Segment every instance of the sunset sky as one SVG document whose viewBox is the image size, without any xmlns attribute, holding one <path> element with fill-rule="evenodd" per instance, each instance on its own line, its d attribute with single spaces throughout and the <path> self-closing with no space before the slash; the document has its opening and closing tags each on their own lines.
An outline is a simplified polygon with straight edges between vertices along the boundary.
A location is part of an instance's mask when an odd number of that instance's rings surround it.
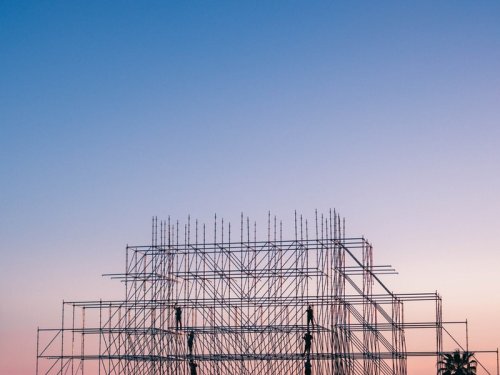
<svg viewBox="0 0 500 375">
<path fill-rule="evenodd" d="M 121 298 L 121 285 L 101 277 L 102 273 L 123 271 L 125 244 L 149 244 L 151 216 L 185 220 L 188 214 L 210 223 L 214 214 L 237 222 L 241 211 L 261 223 L 263 236 L 268 209 L 291 225 L 294 209 L 312 217 L 315 209 L 336 208 L 346 219 L 348 235 L 364 235 L 374 246 L 375 262 L 393 265 L 400 273 L 383 279 L 396 292 L 439 292 L 444 300 L 444 320 L 469 320 L 470 347 L 474 350 L 496 350 L 500 343 L 500 240 L 500 1 L 203 1 L 181 2 L 153 1 L 2 1 L 0 10 L 0 375 L 33 375 L 36 355 L 36 328 L 58 326 L 62 300 Z M 478 357 L 496 373 L 496 355 Z M 409 368 L 409 374 L 419 374 L 418 363 Z M 434 349 L 432 336 L 428 348 Z"/>
</svg>

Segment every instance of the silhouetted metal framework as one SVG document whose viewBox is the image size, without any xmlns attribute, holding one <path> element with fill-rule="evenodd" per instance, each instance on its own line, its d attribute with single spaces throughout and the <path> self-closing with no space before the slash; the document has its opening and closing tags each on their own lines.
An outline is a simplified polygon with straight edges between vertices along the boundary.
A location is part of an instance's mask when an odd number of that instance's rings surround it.
<svg viewBox="0 0 500 375">
<path fill-rule="evenodd" d="M 283 225 L 269 215 L 266 240 L 257 240 L 256 225 L 242 216 L 236 237 L 231 231 L 231 226 L 216 218 L 210 236 L 205 226 L 190 221 L 181 228 L 177 222 L 153 220 L 152 244 L 148 246 L 128 246 L 126 250 L 125 273 L 107 275 L 124 283 L 125 300 L 63 302 L 61 327 L 54 329 L 38 329 L 36 374 L 309 374 L 407 374 L 407 357 L 414 354 L 441 357 L 443 328 L 440 296 L 436 293 L 393 294 L 381 281 L 377 275 L 395 273 L 390 266 L 373 264 L 372 245 L 363 238 L 346 238 L 343 220 L 334 212 L 327 215 L 316 214 L 311 237 L 308 222 L 295 214 L 294 239 L 283 239 Z M 435 350 L 430 352 L 406 352 L 405 329 L 434 329 L 436 337 Z M 403 302 L 430 301 L 436 305 L 436 320 L 431 322 L 404 322 Z M 312 347 L 306 351 L 304 338 L 308 331 L 312 336 Z M 308 308 L 313 312 L 312 322 L 306 318 Z M 192 349 L 188 345 L 188 334 L 192 334 Z"/>
</svg>

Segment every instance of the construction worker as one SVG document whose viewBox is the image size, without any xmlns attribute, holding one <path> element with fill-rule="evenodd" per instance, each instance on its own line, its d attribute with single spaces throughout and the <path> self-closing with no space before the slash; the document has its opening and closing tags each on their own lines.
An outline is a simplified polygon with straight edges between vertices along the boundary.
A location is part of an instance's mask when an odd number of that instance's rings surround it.
<svg viewBox="0 0 500 375">
<path fill-rule="evenodd" d="M 314 319 L 313 310 L 311 305 L 309 305 L 306 311 L 307 325 L 309 331 L 309 325 L 310 323 L 312 328 L 314 325 Z"/>
<path fill-rule="evenodd" d="M 188 334 L 187 343 L 190 356 L 191 355 L 192 355 L 194 341 L 194 337 L 195 335 L 194 331 L 190 331 L 189 336 Z"/>
<path fill-rule="evenodd" d="M 182 310 L 180 306 L 175 305 L 175 313 L 176 329 L 177 331 L 180 327 L 182 330 Z"/>
<path fill-rule="evenodd" d="M 307 332 L 303 337 L 303 338 L 305 342 L 305 347 L 303 355 L 309 354 L 311 349 L 311 345 L 313 337 L 309 330 Z"/>
<path fill-rule="evenodd" d="M 305 375 L 311 375 L 312 373 L 312 367 L 311 363 L 309 359 L 307 359 L 305 363 Z"/>
<path fill-rule="evenodd" d="M 197 366 L 198 366 L 192 359 L 189 361 L 190 375 L 197 375 Z"/>
</svg>

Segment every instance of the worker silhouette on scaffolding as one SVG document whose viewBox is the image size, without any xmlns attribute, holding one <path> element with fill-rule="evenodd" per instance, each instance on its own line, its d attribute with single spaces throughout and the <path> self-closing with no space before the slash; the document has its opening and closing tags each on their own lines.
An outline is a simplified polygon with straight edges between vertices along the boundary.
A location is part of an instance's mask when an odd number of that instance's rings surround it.
<svg viewBox="0 0 500 375">
<path fill-rule="evenodd" d="M 190 331 L 190 332 L 187 339 L 188 350 L 190 355 L 192 355 L 194 340 L 195 335 L 194 331 Z"/>
<path fill-rule="evenodd" d="M 312 373 L 312 366 L 309 358 L 308 358 L 305 363 L 304 365 L 305 369 L 305 375 L 311 375 Z"/>
<path fill-rule="evenodd" d="M 303 355 L 309 355 L 311 350 L 311 345 L 313 337 L 309 330 L 304 334 L 303 338 L 305 343 L 305 347 Z"/>
<path fill-rule="evenodd" d="M 189 362 L 190 374 L 191 375 L 197 375 L 197 369 L 198 365 L 191 359 Z"/>
<path fill-rule="evenodd" d="M 175 315 L 176 329 L 177 331 L 180 327 L 182 330 L 182 310 L 180 306 L 175 305 Z"/>
<path fill-rule="evenodd" d="M 308 331 L 309 329 L 309 325 L 311 325 L 311 327 L 314 327 L 314 317 L 313 310 L 311 305 L 309 305 L 306 311 L 307 325 Z"/>
</svg>

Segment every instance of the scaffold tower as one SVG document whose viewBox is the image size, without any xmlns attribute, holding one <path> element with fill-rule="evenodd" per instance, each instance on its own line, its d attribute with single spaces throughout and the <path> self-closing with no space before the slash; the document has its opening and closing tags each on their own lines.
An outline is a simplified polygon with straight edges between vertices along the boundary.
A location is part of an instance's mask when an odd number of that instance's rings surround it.
<svg viewBox="0 0 500 375">
<path fill-rule="evenodd" d="M 406 375 L 408 352 L 406 348 L 405 328 L 430 328 L 435 331 L 436 348 L 429 354 L 441 358 L 443 327 L 440 307 L 441 299 L 437 293 L 395 294 L 384 285 L 378 275 L 395 273 L 391 266 L 374 264 L 372 246 L 366 239 L 346 237 L 344 221 L 335 211 L 324 215 L 316 213 L 312 223 L 295 214 L 291 238 L 283 238 L 283 224 L 269 214 L 264 238 L 258 238 L 256 224 L 242 215 L 236 230 L 222 220 L 216 218 L 211 228 L 189 219 L 184 226 L 170 220 L 160 221 L 153 219 L 151 244 L 146 246 L 127 246 L 125 272 L 106 275 L 122 282 L 125 290 L 125 299 L 63 302 L 61 324 L 58 329 L 39 329 L 37 336 L 37 374 L 165 374 L 186 375 L 323 374 Z M 404 305 L 405 301 L 425 301 L 436 303 L 436 320 L 424 323 L 404 323 Z"/>
</svg>

